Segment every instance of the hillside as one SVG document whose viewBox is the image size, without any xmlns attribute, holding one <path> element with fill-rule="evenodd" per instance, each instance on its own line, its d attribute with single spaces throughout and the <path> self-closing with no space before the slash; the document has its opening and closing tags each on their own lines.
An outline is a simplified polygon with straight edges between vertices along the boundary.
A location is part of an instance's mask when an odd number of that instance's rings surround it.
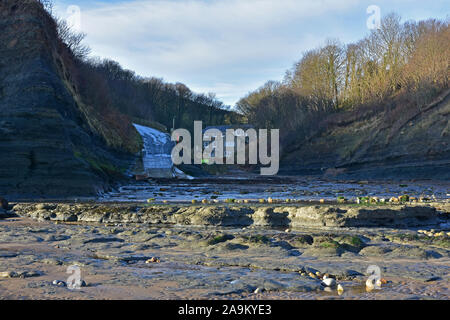
<svg viewBox="0 0 450 320">
<path fill-rule="evenodd" d="M 286 150 L 282 160 L 284 172 L 296 173 L 323 174 L 330 177 L 364 179 L 427 179 L 450 180 L 450 91 L 446 91 L 424 108 L 411 113 L 405 120 L 404 116 L 396 118 L 393 125 L 388 123 L 389 112 L 383 111 L 370 116 L 348 122 L 342 121 L 332 124 L 326 129 L 300 145 L 294 146 Z"/>
<path fill-rule="evenodd" d="M 323 46 L 307 51 L 285 76 L 282 82 L 271 81 L 240 100 L 237 107 L 257 127 L 279 128 L 281 140 L 281 173 L 323 175 L 336 178 L 377 179 L 437 179 L 446 180 L 450 178 L 449 121 L 450 104 L 449 99 L 450 27 L 449 20 L 401 21 L 401 17 L 392 12 L 382 19 L 380 28 L 372 30 L 366 37 L 354 43 L 344 44 L 337 40 L 328 40 Z"/>
<path fill-rule="evenodd" d="M 109 171 L 120 171 L 121 157 L 109 150 L 100 138 L 88 124 L 86 111 L 80 104 L 65 70 L 65 63 L 62 55 L 64 52 L 58 40 L 54 21 L 35 1 L 1 1 L 0 6 L 0 101 L 0 147 L 2 151 L 0 158 L 0 193 L 4 195 L 25 197 L 38 195 L 59 196 L 69 195 L 74 196 L 95 194 L 108 189 Z"/>
<path fill-rule="evenodd" d="M 142 141 L 132 122 L 155 126 L 162 129 L 171 125 L 174 117 L 177 125 L 189 128 L 188 123 L 199 114 L 198 119 L 213 124 L 232 120 L 235 114 L 221 109 L 220 103 L 203 95 L 195 95 L 183 84 L 171 85 L 157 79 L 145 79 L 137 76 L 129 70 L 124 70 L 114 61 L 97 61 L 79 58 L 61 35 L 58 23 L 37 0 L 2 0 L 0 4 L 0 103 L 0 194 L 9 198 L 85 196 L 96 195 L 109 189 L 113 183 L 124 178 L 124 174 L 134 163 L 142 146 Z"/>
</svg>

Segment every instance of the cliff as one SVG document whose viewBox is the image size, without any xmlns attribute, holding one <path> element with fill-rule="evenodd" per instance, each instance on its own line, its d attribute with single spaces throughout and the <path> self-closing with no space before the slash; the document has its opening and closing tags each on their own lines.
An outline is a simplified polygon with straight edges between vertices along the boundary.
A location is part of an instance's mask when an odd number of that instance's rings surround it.
<svg viewBox="0 0 450 320">
<path fill-rule="evenodd" d="M 0 4 L 0 166 L 0 194 L 14 198 L 39 196 L 54 197 L 95 195 L 109 188 L 111 176 L 120 175 L 126 168 L 130 159 L 130 154 L 110 149 L 99 132 L 99 126 L 95 127 L 94 115 L 90 118 L 89 109 L 81 104 L 66 68 L 71 59 L 66 56 L 67 51 L 58 39 L 55 22 L 39 3 L 31 0 L 23 1 L 2 0 Z"/>
</svg>

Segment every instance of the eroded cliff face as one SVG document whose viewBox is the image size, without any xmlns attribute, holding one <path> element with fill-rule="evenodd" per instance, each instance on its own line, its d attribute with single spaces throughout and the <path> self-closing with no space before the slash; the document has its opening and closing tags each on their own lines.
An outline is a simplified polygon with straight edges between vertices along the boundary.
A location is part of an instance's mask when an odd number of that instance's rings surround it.
<svg viewBox="0 0 450 320">
<path fill-rule="evenodd" d="M 282 160 L 282 172 L 309 174 L 322 174 L 338 178 L 373 179 L 431 179 L 446 180 L 450 179 L 450 96 L 448 91 L 440 96 L 431 104 L 411 113 L 401 125 L 394 120 L 394 125 L 386 124 L 386 114 L 382 112 L 362 120 L 356 121 L 332 128 L 313 138 L 292 151 L 288 152 Z"/>
<path fill-rule="evenodd" d="M 56 28 L 54 22 L 36 1 L 21 1 L 1 0 L 0 6 L 0 194 L 14 198 L 41 196 L 52 197 L 94 195 L 108 188 L 108 175 L 102 169 L 101 162 L 109 163 L 103 167 L 112 167 L 115 161 L 114 156 L 92 132 L 86 122 L 86 118 L 80 110 L 68 75 L 65 71 L 64 60 L 61 54 L 61 46 L 57 39 Z"/>
</svg>

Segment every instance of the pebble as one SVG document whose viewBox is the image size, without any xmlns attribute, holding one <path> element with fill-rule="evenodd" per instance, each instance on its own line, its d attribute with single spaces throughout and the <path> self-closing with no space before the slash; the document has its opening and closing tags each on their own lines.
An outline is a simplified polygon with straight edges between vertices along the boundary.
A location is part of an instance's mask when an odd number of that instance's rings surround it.
<svg viewBox="0 0 450 320">
<path fill-rule="evenodd" d="M 321 283 L 323 286 L 330 287 L 334 287 L 336 284 L 336 280 L 332 278 L 330 278 L 324 277 L 324 278 Z"/>
<path fill-rule="evenodd" d="M 0 278 L 13 278 L 18 276 L 19 275 L 15 272 L 11 271 L 8 271 L 4 272 L 0 272 Z"/>
<path fill-rule="evenodd" d="M 63 281 L 59 280 L 55 280 L 51 283 L 54 285 L 60 287 L 65 287 L 68 285 Z"/>
<path fill-rule="evenodd" d="M 426 282 L 431 282 L 435 281 L 442 280 L 442 278 L 437 276 L 435 276 L 430 278 L 426 280 L 424 281 Z"/>
<path fill-rule="evenodd" d="M 337 288 L 338 295 L 342 295 L 344 291 L 344 289 L 342 285 L 340 283 L 339 285 L 338 283 Z"/>
<path fill-rule="evenodd" d="M 146 261 L 145 263 L 147 264 L 154 263 L 160 263 L 160 259 L 157 257 L 153 257 L 147 260 Z"/>
<path fill-rule="evenodd" d="M 254 292 L 256 294 L 257 294 L 261 293 L 265 291 L 263 288 L 258 287 Z"/>
<path fill-rule="evenodd" d="M 368 292 L 372 291 L 375 287 L 380 288 L 382 283 L 380 279 L 377 280 L 375 284 L 374 283 L 372 280 L 373 279 L 367 279 L 366 284 L 366 291 Z"/>
<path fill-rule="evenodd" d="M 23 278 L 36 277 L 41 275 L 41 272 L 35 271 L 23 271 L 19 272 L 11 271 L 7 271 L 5 272 L 0 272 L 0 278 Z"/>
</svg>

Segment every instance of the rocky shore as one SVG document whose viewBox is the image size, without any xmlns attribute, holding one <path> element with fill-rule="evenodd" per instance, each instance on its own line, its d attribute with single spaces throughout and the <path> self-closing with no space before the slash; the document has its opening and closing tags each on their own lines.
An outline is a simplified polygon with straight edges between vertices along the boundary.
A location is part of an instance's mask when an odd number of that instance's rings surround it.
<svg viewBox="0 0 450 320">
<path fill-rule="evenodd" d="M 49 203 L 22 203 L 14 205 L 14 212 L 22 216 L 28 217 L 42 221 L 46 220 L 67 222 L 106 223 L 129 223 L 152 224 L 206 226 L 244 227 L 248 226 L 288 228 L 317 227 L 408 227 L 431 226 L 439 224 L 442 219 L 447 219 L 450 208 L 450 203 L 364 205 L 350 204 L 311 205 L 307 204 L 262 204 L 207 204 L 203 205 L 173 204 L 148 205 L 144 204 L 80 203 L 67 204 Z"/>
<path fill-rule="evenodd" d="M 303 204 L 275 205 L 265 204 L 193 205 L 183 204 L 149 205 L 138 203 L 11 203 L 0 219 L 0 299 L 264 299 L 450 299 L 450 250 L 447 203 L 435 203 L 408 205 L 361 205 L 339 204 L 309 205 Z M 381 290 L 367 290 L 365 283 L 368 277 L 367 269 L 372 264 L 381 268 L 382 286 Z M 80 266 L 84 286 L 79 290 L 68 290 L 67 268 L 74 265 Z"/>
</svg>

